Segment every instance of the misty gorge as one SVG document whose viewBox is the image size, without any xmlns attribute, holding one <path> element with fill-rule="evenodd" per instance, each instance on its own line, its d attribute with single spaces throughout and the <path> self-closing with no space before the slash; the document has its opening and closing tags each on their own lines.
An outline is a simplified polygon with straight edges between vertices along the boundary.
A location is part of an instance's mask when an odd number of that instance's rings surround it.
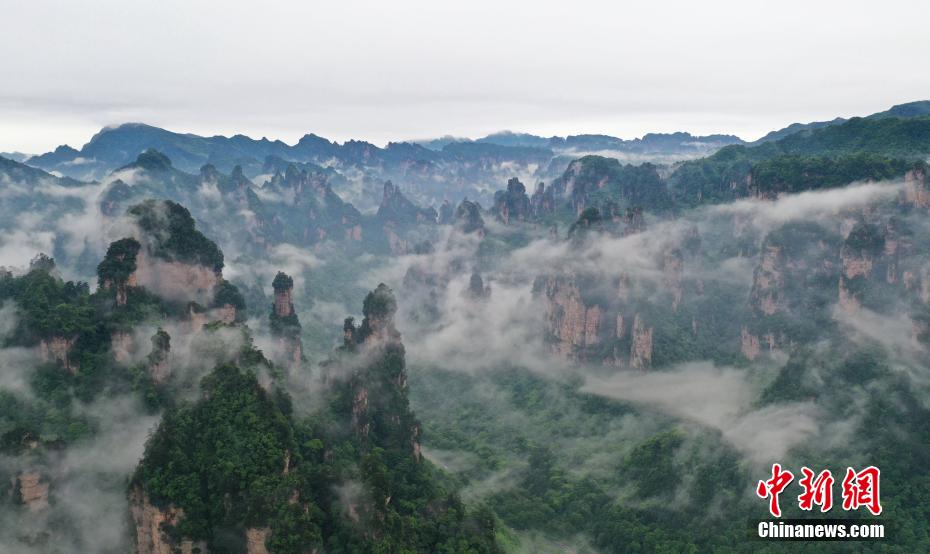
<svg viewBox="0 0 930 554">
<path fill-rule="evenodd" d="M 766 517 L 766 506 L 752 491 L 771 464 L 824 466 L 840 476 L 847 466 L 875 465 L 882 469 L 881 503 L 895 521 L 894 546 L 914 552 L 927 548 L 926 483 L 930 326 L 930 187 L 925 160 L 930 151 L 930 104 L 924 102 L 748 143 L 733 137 L 656 136 L 638 141 L 585 136 L 554 139 L 512 134 L 448 143 L 339 144 L 308 135 L 296 145 L 189 135 L 133 124 L 104 129 L 84 146 L 21 159 L 1 158 L 0 321 L 0 467 L 7 492 L 0 513 L 0 548 L 6 552 L 636 552 L 757 551 L 745 541 L 745 519 Z M 783 497 L 783 508 L 794 518 L 806 515 Z M 564 146 L 593 143 L 590 155 Z M 619 161 L 633 149 L 642 160 Z"/>
<path fill-rule="evenodd" d="M 10 1 L 0 2 L 0 342 L 0 554 L 500 554 L 930 552 L 930 114 L 926 2 L 606 2 L 393 2 Z"/>
</svg>

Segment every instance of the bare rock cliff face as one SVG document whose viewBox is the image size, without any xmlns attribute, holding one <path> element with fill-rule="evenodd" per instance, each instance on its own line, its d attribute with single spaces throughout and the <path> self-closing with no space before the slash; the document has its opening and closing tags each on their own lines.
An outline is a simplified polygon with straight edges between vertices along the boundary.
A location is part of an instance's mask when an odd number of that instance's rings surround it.
<svg viewBox="0 0 930 554">
<path fill-rule="evenodd" d="M 132 356 L 135 351 L 135 346 L 132 334 L 124 331 L 115 331 L 111 336 L 111 349 L 115 362 L 122 364 L 128 364 L 132 358 Z"/>
<path fill-rule="evenodd" d="M 393 223 L 394 222 L 387 222 L 383 227 L 383 228 L 390 252 L 394 255 L 404 255 L 410 253 L 411 249 L 411 246 L 409 242 L 398 234 Z"/>
<path fill-rule="evenodd" d="M 270 529 L 266 527 L 264 528 L 250 528 L 246 530 L 246 550 L 247 554 L 268 554 L 269 552 L 265 544 L 265 542 L 270 533 Z"/>
<path fill-rule="evenodd" d="M 761 352 L 760 342 L 758 337 L 749 332 L 748 328 L 744 326 L 741 330 L 741 352 L 746 359 L 752 361 L 758 358 Z"/>
<path fill-rule="evenodd" d="M 861 306 L 860 296 L 855 288 L 855 283 L 871 279 L 874 265 L 874 258 L 866 253 L 857 251 L 844 245 L 841 254 L 842 273 L 838 286 L 838 303 L 842 309 L 850 313 L 858 310 Z"/>
<path fill-rule="evenodd" d="M 183 539 L 176 545 L 167 535 L 165 527 L 176 525 L 183 515 L 183 511 L 177 508 L 169 507 L 164 510 L 160 509 L 151 503 L 148 496 L 141 487 L 134 487 L 130 494 L 130 511 L 135 532 L 135 551 L 139 554 L 174 554 L 178 552 L 182 554 L 193 554 L 196 548 L 202 553 L 207 553 L 206 546 L 200 542 Z"/>
<path fill-rule="evenodd" d="M 49 505 L 48 499 L 49 495 L 49 483 L 43 479 L 42 474 L 36 470 L 28 470 L 20 473 L 13 479 L 14 483 L 15 491 L 21 503 L 27 506 L 30 512 L 35 513 L 43 511 L 47 509 Z"/>
<path fill-rule="evenodd" d="M 360 223 L 355 225 L 345 228 L 345 236 L 346 240 L 350 241 L 357 242 L 361 241 L 363 236 L 363 229 Z"/>
<path fill-rule="evenodd" d="M 211 315 L 211 319 L 230 325 L 236 322 L 238 316 L 236 307 L 231 304 L 225 304 L 214 309 Z"/>
<path fill-rule="evenodd" d="M 197 309 L 194 305 L 190 305 L 188 310 L 188 314 L 190 329 L 192 333 L 197 333 L 207 324 L 208 316 L 204 311 Z"/>
<path fill-rule="evenodd" d="M 647 326 L 641 315 L 635 314 L 632 331 L 632 338 L 630 356 L 630 367 L 638 369 L 646 369 L 651 368 L 653 348 L 653 327 Z"/>
<path fill-rule="evenodd" d="M 367 421 L 369 406 L 369 389 L 361 385 L 356 387 L 353 395 L 351 424 L 357 435 L 366 440 L 370 432 L 370 422 Z"/>
<path fill-rule="evenodd" d="M 136 269 L 127 282 L 128 287 L 141 286 L 166 299 L 182 301 L 193 301 L 205 305 L 209 304 L 213 297 L 214 291 L 223 278 L 221 272 L 199 264 L 191 264 L 175 261 L 167 261 L 147 255 L 144 249 L 139 251 L 136 260 Z M 117 290 L 117 305 L 121 301 Z"/>
<path fill-rule="evenodd" d="M 578 178 L 584 170 L 584 163 L 579 160 L 574 160 L 568 167 L 563 177 L 562 187 L 564 195 L 570 198 L 570 202 L 576 214 L 580 215 L 587 206 L 587 195 L 583 189 L 578 183 Z M 605 183 L 599 183 L 601 186 Z"/>
<path fill-rule="evenodd" d="M 533 214 L 537 217 L 542 217 L 555 211 L 555 200 L 553 188 L 551 186 L 547 188 L 544 183 L 539 182 L 537 186 L 536 190 L 530 199 L 530 207 Z"/>
<path fill-rule="evenodd" d="M 300 334 L 301 328 L 293 304 L 293 281 L 291 277 L 279 272 L 273 282 L 274 296 L 272 319 L 272 332 L 277 336 L 281 352 L 280 359 L 289 367 L 297 367 L 303 359 L 302 342 Z"/>
<path fill-rule="evenodd" d="M 903 281 L 902 263 L 907 261 L 913 254 L 913 242 L 908 232 L 902 233 L 902 224 L 895 217 L 884 223 L 883 232 L 885 240 L 883 250 L 879 256 L 882 261 L 884 277 L 887 284 L 895 285 Z"/>
<path fill-rule="evenodd" d="M 592 346 L 599 343 L 599 334 L 602 318 L 602 311 L 599 305 L 595 305 L 585 310 L 584 331 L 584 346 Z"/>
<path fill-rule="evenodd" d="M 755 317 L 755 323 L 751 325 L 743 325 L 740 331 L 740 350 L 746 359 L 754 360 L 764 353 L 771 354 L 786 346 L 790 341 L 779 329 L 777 325 L 773 326 L 768 318 L 777 314 L 796 316 L 797 306 L 792 306 L 789 300 L 788 284 L 801 283 L 811 271 L 829 272 L 833 266 L 831 262 L 825 260 L 821 267 L 810 268 L 805 258 L 797 254 L 789 254 L 785 246 L 767 241 L 762 246 L 759 263 L 753 273 L 752 284 L 749 294 L 749 307 Z M 824 250 L 819 244 L 810 248 Z M 826 251 L 816 254 L 822 256 Z"/>
<path fill-rule="evenodd" d="M 741 330 L 741 352 L 746 359 L 752 361 L 758 358 L 764 352 L 771 354 L 779 350 L 779 345 L 785 342 L 785 338 L 783 336 L 779 338 L 774 332 L 768 332 L 761 335 L 761 336 L 751 333 L 745 325 Z"/>
<path fill-rule="evenodd" d="M 570 359 L 579 357 L 581 348 L 598 345 L 601 341 L 600 336 L 604 311 L 599 305 L 586 306 L 573 276 L 551 276 L 545 278 L 546 315 L 548 332 L 553 343 L 553 349 L 557 354 Z"/>
<path fill-rule="evenodd" d="M 622 311 L 614 312 L 612 308 L 596 302 L 586 301 L 577 279 L 573 276 L 544 276 L 536 282 L 535 290 L 542 294 L 545 302 L 547 335 L 553 352 L 568 360 L 601 362 L 605 364 L 647 370 L 652 365 L 654 329 L 639 312 L 632 311 L 625 315 Z M 628 278 L 620 278 L 617 298 L 622 301 L 630 286 Z M 673 301 L 676 280 L 672 276 Z M 609 345 L 616 341 L 611 353 Z M 671 271 L 674 275 L 678 270 L 672 267 Z M 674 258 L 669 264 L 675 266 Z"/>
<path fill-rule="evenodd" d="M 859 276 L 870 276 L 873 266 L 873 260 L 870 256 L 858 255 L 849 251 L 844 251 L 841 255 L 843 274 L 845 277 L 850 279 Z"/>
<path fill-rule="evenodd" d="M 905 173 L 905 201 L 909 204 L 915 207 L 925 209 L 930 208 L 930 187 L 928 187 L 926 171 L 922 168 L 915 168 Z"/>
<path fill-rule="evenodd" d="M 77 374 L 78 364 L 74 361 L 72 361 L 70 356 L 76 342 L 77 338 L 73 337 L 54 336 L 49 338 L 45 338 L 40 341 L 39 348 L 39 354 L 41 359 L 45 362 L 53 362 L 57 363 L 73 374 Z"/>
<path fill-rule="evenodd" d="M 494 212 L 499 220 L 506 225 L 511 223 L 511 221 L 525 221 L 531 214 L 531 199 L 527 196 L 525 186 L 516 178 L 511 178 L 508 182 L 506 191 L 499 191 L 495 196 Z"/>
<path fill-rule="evenodd" d="M 294 312 L 293 308 L 292 297 L 293 286 L 291 286 L 274 291 L 274 310 L 277 316 L 282 317 L 290 316 Z"/>
<path fill-rule="evenodd" d="M 767 244 L 763 249 L 760 264 L 754 272 L 752 289 L 750 295 L 750 304 L 753 310 L 760 314 L 771 315 L 784 310 L 783 294 L 785 286 L 785 261 L 782 247 Z"/>
<path fill-rule="evenodd" d="M 400 334 L 397 330 L 394 324 L 393 317 L 386 317 L 379 315 L 372 315 L 367 318 L 370 333 L 366 338 L 366 343 L 370 344 L 379 343 L 383 344 L 399 342 L 400 338 Z"/>
<path fill-rule="evenodd" d="M 416 205 L 401 192 L 400 188 L 394 185 L 389 181 L 385 181 L 384 186 L 382 200 L 379 206 L 376 217 L 382 223 L 381 227 L 390 252 L 395 255 L 402 255 L 408 253 L 412 250 L 412 244 L 404 236 L 405 231 L 415 225 L 436 223 L 437 217 L 436 211 L 431 208 L 422 208 Z"/>
</svg>

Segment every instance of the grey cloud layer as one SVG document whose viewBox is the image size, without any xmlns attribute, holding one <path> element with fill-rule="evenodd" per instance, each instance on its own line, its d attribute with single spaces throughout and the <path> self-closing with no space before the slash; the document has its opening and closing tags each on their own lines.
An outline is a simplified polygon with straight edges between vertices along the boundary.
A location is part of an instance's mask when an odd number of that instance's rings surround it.
<svg viewBox="0 0 930 554">
<path fill-rule="evenodd" d="M 88 3 L 48 2 L 6 2 L 0 30 L 0 49 L 19 54 L 6 57 L 6 84 L 0 98 L 0 150 L 38 151 L 54 147 L 38 129 L 66 128 L 79 142 L 104 124 L 136 120 L 207 134 L 244 132 L 291 140 L 309 131 L 339 139 L 362 138 L 378 142 L 449 134 L 471 136 L 509 128 L 548 134 L 599 132 L 631 137 L 652 131 L 733 132 L 751 137 L 794 122 L 868 113 L 923 96 L 930 87 L 930 76 L 912 69 L 930 53 L 919 15 L 928 13 L 925 2 L 898 0 L 878 6 L 833 2 L 792 2 L 608 4 L 591 1 L 440 4 L 416 0 L 387 4 L 364 0 L 332 4 L 268 3 L 259 10 L 240 0 L 217 5 L 172 1 L 152 5 L 99 0 Z M 107 41 L 98 39 L 101 28 L 107 29 Z"/>
</svg>

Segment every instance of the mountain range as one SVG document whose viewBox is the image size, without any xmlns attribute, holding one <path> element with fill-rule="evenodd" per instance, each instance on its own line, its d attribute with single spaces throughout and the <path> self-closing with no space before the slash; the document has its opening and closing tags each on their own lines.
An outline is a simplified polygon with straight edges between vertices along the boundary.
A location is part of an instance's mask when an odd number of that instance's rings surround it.
<svg viewBox="0 0 930 554">
<path fill-rule="evenodd" d="M 15 552 L 286 552 L 755 551 L 758 544 L 746 541 L 746 521 L 769 518 L 768 503 L 753 492 L 776 462 L 797 472 L 811 464 L 841 476 L 848 467 L 881 467 L 881 503 L 895 530 L 879 547 L 914 552 L 930 549 L 926 511 L 930 353 L 930 104 L 918 101 L 867 117 L 791 126 L 752 144 L 728 136 L 651 135 L 632 141 L 596 136 L 548 138 L 506 132 L 473 141 L 442 139 L 421 144 L 334 143 L 310 134 L 293 145 L 244 137 L 198 137 L 135 124 L 104 130 L 79 151 L 68 147 L 20 162 L 0 157 L 0 472 L 8 491 L 0 505 L 0 550 Z M 782 495 L 786 518 L 819 517 L 801 508 Z M 863 510 L 832 512 L 870 522 L 881 521 Z"/>
</svg>

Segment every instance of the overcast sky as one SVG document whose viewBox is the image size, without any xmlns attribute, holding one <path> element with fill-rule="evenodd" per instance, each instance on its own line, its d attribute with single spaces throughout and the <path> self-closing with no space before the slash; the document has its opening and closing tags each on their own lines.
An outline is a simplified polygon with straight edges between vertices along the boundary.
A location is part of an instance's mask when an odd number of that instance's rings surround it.
<svg viewBox="0 0 930 554">
<path fill-rule="evenodd" d="M 630 138 L 652 131 L 686 130 L 695 133 L 734 133 L 748 140 L 790 123 L 872 113 L 902 102 L 930 98 L 930 40 L 926 30 L 930 1 L 778 1 L 688 2 L 490 1 L 215 1 L 136 0 L 88 1 L 0 0 L 0 150 L 44 151 L 64 142 L 78 147 L 103 125 L 137 120 L 183 132 L 266 136 L 292 142 L 308 131 L 337 140 L 359 138 L 379 142 L 445 135 L 476 136 L 504 129 L 550 134 L 604 133 Z"/>
</svg>

